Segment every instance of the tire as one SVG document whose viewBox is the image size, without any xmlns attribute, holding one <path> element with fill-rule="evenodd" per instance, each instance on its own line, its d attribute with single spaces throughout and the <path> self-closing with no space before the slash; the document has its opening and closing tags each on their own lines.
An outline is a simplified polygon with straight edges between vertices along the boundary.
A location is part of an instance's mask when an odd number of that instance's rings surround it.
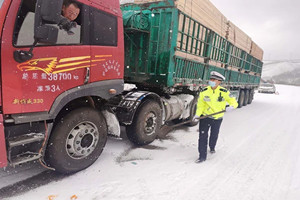
<svg viewBox="0 0 300 200">
<path fill-rule="evenodd" d="M 107 140 L 107 124 L 102 114 L 93 108 L 83 107 L 72 111 L 59 119 L 57 124 L 55 126 L 49 140 L 46 153 L 46 162 L 58 172 L 67 174 L 76 172 L 85 169 L 94 163 L 98 158 L 102 152 Z"/>
<path fill-rule="evenodd" d="M 161 127 L 162 119 L 161 107 L 158 103 L 152 100 L 147 100 L 141 104 L 136 113 L 134 117 L 133 122 L 132 124 L 126 127 L 126 131 L 128 139 L 135 144 L 140 145 L 145 145 L 150 143 L 154 141 L 158 135 L 159 131 Z"/>
<path fill-rule="evenodd" d="M 245 95 L 244 90 L 240 90 L 239 98 L 238 103 L 238 105 L 239 103 L 238 108 L 241 108 L 242 107 L 244 103 L 244 97 L 245 97 L 244 93 Z"/>
<path fill-rule="evenodd" d="M 254 90 L 252 89 L 250 90 L 249 91 L 249 95 L 248 104 L 251 104 L 254 98 Z"/>
<path fill-rule="evenodd" d="M 244 101 L 243 106 L 249 105 L 248 104 L 249 98 L 249 94 L 250 94 L 248 89 L 245 89 L 244 92 L 245 98 L 244 96 Z"/>
</svg>

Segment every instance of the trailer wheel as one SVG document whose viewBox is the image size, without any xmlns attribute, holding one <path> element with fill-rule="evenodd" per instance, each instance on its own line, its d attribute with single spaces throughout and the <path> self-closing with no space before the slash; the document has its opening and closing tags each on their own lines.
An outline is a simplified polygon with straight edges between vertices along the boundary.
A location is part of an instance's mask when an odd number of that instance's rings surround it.
<svg viewBox="0 0 300 200">
<path fill-rule="evenodd" d="M 132 124 L 126 127 L 126 131 L 128 139 L 135 144 L 139 145 L 143 145 L 148 144 L 154 141 L 158 135 L 159 130 L 160 130 L 162 118 L 161 109 L 158 103 L 154 101 L 150 100 L 146 100 L 138 109 Z"/>
<path fill-rule="evenodd" d="M 238 105 L 239 103 L 238 108 L 241 108 L 242 107 L 244 103 L 244 97 L 245 97 L 244 93 L 245 95 L 244 90 L 240 90 L 239 98 L 238 103 Z"/>
<path fill-rule="evenodd" d="M 244 91 L 244 97 L 245 95 L 244 99 L 243 106 L 246 106 L 248 104 L 249 98 L 249 91 L 250 90 L 246 89 Z"/>
<path fill-rule="evenodd" d="M 249 91 L 249 95 L 248 104 L 251 104 L 253 100 L 254 96 L 254 90 L 252 89 L 250 90 Z"/>
<path fill-rule="evenodd" d="M 107 125 L 105 120 L 101 113 L 92 108 L 87 107 L 81 108 L 72 111 L 66 115 L 60 118 L 53 131 L 47 146 L 46 157 L 47 163 L 61 173 L 73 173 L 79 171 L 88 167 L 95 162 L 102 152 L 107 140 Z"/>
</svg>

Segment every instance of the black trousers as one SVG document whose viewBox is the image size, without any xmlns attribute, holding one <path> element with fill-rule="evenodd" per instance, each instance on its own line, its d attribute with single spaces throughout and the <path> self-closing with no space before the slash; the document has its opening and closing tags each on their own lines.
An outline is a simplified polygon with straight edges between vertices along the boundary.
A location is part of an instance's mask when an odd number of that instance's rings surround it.
<svg viewBox="0 0 300 200">
<path fill-rule="evenodd" d="M 211 150 L 214 150 L 217 142 L 219 131 L 221 124 L 223 119 L 217 119 L 217 120 L 209 118 L 204 118 L 206 119 L 201 119 L 199 123 L 199 137 L 198 144 L 199 158 L 202 159 L 206 159 L 207 155 L 207 150 L 208 136 L 208 132 L 210 128 L 209 146 Z"/>
</svg>

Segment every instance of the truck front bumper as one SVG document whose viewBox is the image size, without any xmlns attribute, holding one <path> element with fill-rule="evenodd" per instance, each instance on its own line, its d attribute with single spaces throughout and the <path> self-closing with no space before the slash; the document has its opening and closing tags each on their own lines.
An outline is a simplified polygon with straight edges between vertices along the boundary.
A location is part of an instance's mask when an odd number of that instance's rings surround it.
<svg viewBox="0 0 300 200">
<path fill-rule="evenodd" d="M 3 120 L 3 116 L 4 115 L 0 114 L 0 168 L 8 166 L 7 165 L 7 157 L 6 146 L 4 130 Z"/>
</svg>

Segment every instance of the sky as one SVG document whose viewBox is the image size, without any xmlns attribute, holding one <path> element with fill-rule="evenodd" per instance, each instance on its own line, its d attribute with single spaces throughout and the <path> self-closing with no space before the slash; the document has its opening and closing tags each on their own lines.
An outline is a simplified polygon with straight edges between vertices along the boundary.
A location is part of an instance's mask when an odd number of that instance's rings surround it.
<svg viewBox="0 0 300 200">
<path fill-rule="evenodd" d="M 299 35 L 300 31 L 300 1 L 298 0 L 210 0 L 228 19 L 240 28 L 247 34 L 264 50 L 264 60 L 289 60 L 300 59 L 300 53 L 299 49 L 300 43 Z"/>
</svg>

